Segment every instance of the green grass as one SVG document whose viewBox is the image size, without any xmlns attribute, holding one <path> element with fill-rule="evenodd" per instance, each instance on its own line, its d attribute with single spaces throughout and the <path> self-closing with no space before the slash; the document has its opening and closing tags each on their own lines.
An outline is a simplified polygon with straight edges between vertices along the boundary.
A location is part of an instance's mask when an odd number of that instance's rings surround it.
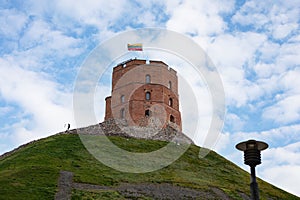
<svg viewBox="0 0 300 200">
<path fill-rule="evenodd" d="M 202 190 L 209 190 L 210 187 L 216 187 L 221 189 L 225 192 L 233 199 L 239 199 L 238 192 L 249 194 L 249 174 L 219 155 L 212 151 L 203 159 L 198 159 L 199 147 L 193 145 L 174 163 L 160 170 L 148 173 L 137 174 L 120 172 L 106 166 L 94 158 L 84 147 L 80 139 L 77 135 L 55 135 L 28 145 L 0 161 L 0 199 L 53 199 L 57 190 L 57 183 L 60 170 L 72 171 L 74 174 L 74 182 L 87 183 L 108 186 L 116 186 L 122 183 L 170 183 L 174 185 L 182 186 Z M 141 140 L 135 139 L 127 139 L 119 137 L 111 137 L 110 139 L 116 144 L 122 148 L 135 152 L 145 152 L 158 149 L 166 145 L 166 142 Z M 258 180 L 260 190 L 261 199 L 273 198 L 274 199 L 300 199 L 261 180 Z M 72 199 L 127 199 L 115 191 L 95 192 L 87 191 L 73 190 Z"/>
</svg>

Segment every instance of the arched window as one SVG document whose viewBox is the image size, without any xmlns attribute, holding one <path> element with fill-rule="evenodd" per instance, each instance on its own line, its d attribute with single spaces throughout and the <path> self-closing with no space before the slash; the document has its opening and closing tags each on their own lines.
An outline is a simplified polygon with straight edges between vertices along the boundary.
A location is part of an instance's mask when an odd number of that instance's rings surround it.
<svg viewBox="0 0 300 200">
<path fill-rule="evenodd" d="M 125 102 L 125 96 L 123 95 L 122 94 L 120 99 L 122 104 L 123 103 Z"/>
<path fill-rule="evenodd" d="M 145 117 L 150 117 L 151 116 L 151 112 L 148 108 L 146 111 L 145 109 Z"/>
<path fill-rule="evenodd" d="M 148 73 L 145 78 L 145 82 L 147 83 L 151 83 L 151 77 Z"/>
<path fill-rule="evenodd" d="M 125 109 L 123 107 L 120 111 L 120 118 L 123 119 L 125 118 Z"/>
<path fill-rule="evenodd" d="M 171 89 L 172 89 L 172 82 L 170 80 L 168 83 L 168 88 Z"/>
<path fill-rule="evenodd" d="M 170 122 L 175 123 L 175 119 L 173 115 L 170 115 Z"/>
<path fill-rule="evenodd" d="M 169 98 L 169 106 L 172 107 L 173 107 L 173 99 L 171 98 Z"/>
<path fill-rule="evenodd" d="M 150 100 L 151 98 L 151 93 L 150 92 L 146 92 L 145 96 L 146 100 Z"/>
</svg>

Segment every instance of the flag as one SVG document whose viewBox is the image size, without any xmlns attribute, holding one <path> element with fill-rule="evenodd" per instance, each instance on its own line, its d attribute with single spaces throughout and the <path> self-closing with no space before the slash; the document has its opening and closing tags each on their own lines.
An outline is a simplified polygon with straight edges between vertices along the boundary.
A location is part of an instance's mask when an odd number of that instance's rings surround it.
<svg viewBox="0 0 300 200">
<path fill-rule="evenodd" d="M 143 43 L 137 43 L 135 44 L 127 44 L 128 50 L 129 51 L 143 51 L 142 44 Z"/>
</svg>

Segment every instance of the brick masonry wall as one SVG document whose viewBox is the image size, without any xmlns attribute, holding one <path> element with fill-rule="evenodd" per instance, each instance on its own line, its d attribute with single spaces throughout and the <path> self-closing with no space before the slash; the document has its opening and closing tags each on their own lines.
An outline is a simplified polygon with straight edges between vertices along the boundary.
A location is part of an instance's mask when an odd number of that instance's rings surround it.
<svg viewBox="0 0 300 200">
<path fill-rule="evenodd" d="M 152 116 L 150 117 L 158 119 L 162 127 L 165 127 L 169 122 L 171 118 L 174 123 L 178 125 L 177 126 L 181 131 L 181 115 L 179 110 L 178 89 L 178 83 L 176 71 L 170 68 L 164 63 L 161 61 L 151 61 L 147 65 L 145 60 L 131 60 L 117 66 L 113 69 L 112 82 L 112 93 L 111 98 L 106 98 L 106 109 L 105 120 L 113 118 L 118 119 L 122 118 L 123 115 L 130 125 L 137 126 L 147 126 L 147 116 L 145 116 L 145 111 L 150 109 Z M 151 92 L 151 100 L 146 100 L 146 92 Z M 150 76 L 150 82 L 146 84 L 146 75 Z M 172 105 L 168 105 L 171 98 L 172 100 Z M 122 102 L 122 97 L 124 101 Z"/>
<path fill-rule="evenodd" d="M 111 96 L 105 98 L 106 103 L 105 112 L 105 119 L 103 120 L 107 120 L 111 118 L 112 118 L 111 102 L 111 101 Z"/>
</svg>

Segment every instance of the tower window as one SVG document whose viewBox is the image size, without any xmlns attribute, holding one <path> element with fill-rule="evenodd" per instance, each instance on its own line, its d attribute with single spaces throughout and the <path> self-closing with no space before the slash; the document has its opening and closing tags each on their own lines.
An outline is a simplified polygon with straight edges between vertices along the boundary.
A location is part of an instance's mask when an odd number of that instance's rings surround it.
<svg viewBox="0 0 300 200">
<path fill-rule="evenodd" d="M 173 107 L 173 99 L 171 98 L 169 98 L 169 106 L 172 107 Z"/>
<path fill-rule="evenodd" d="M 173 115 L 170 115 L 170 122 L 175 123 L 175 119 Z"/>
<path fill-rule="evenodd" d="M 147 83 L 151 83 L 151 77 L 148 73 L 145 78 L 145 82 Z"/>
<path fill-rule="evenodd" d="M 151 93 L 150 92 L 146 92 L 145 96 L 146 100 L 150 100 L 151 98 Z"/>
<path fill-rule="evenodd" d="M 120 115 L 121 119 L 124 119 L 125 117 L 125 109 L 123 107 L 120 111 Z"/>
<path fill-rule="evenodd" d="M 171 89 L 172 89 L 172 82 L 170 80 L 168 83 L 168 88 Z"/>
<path fill-rule="evenodd" d="M 145 117 L 150 117 L 151 116 L 151 112 L 148 108 L 146 111 L 145 109 Z"/>
<path fill-rule="evenodd" d="M 120 99 L 122 104 L 123 103 L 125 102 L 125 96 L 123 95 L 122 94 Z"/>
</svg>

